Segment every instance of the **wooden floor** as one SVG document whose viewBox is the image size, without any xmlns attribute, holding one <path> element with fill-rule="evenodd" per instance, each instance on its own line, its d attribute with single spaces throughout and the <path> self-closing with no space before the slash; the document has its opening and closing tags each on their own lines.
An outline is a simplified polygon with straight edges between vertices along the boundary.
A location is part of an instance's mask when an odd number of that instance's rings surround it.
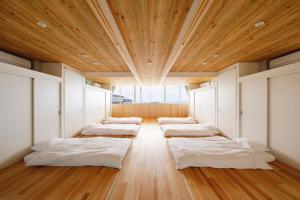
<svg viewBox="0 0 300 200">
<path fill-rule="evenodd" d="M 276 199 L 280 200 L 287 199 L 300 199 L 300 172 L 289 167 L 279 162 L 271 163 L 275 170 L 270 171 L 266 170 L 246 170 L 224 169 L 202 168 L 189 168 L 181 170 L 176 170 L 174 160 L 167 145 L 166 140 L 163 136 L 158 125 L 153 124 L 149 123 L 142 125 L 139 134 L 134 140 L 133 144 L 123 162 L 123 169 L 121 170 L 103 167 L 25 167 L 22 162 L 6 169 L 0 171 L 0 199 L 39 199 L 106 199 L 121 200 L 166 199 L 171 200 L 200 199 Z"/>
</svg>

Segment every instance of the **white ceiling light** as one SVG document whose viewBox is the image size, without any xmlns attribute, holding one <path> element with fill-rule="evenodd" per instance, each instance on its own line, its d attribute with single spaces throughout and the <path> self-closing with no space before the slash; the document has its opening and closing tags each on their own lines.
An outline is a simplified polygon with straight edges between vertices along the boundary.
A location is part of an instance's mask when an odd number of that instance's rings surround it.
<svg viewBox="0 0 300 200">
<path fill-rule="evenodd" d="M 149 60 L 147 63 L 148 66 L 152 65 L 152 61 Z"/>
<path fill-rule="evenodd" d="M 42 28 L 46 28 L 47 26 L 44 22 L 40 21 L 36 22 L 37 25 Z"/>
<path fill-rule="evenodd" d="M 264 21 L 260 21 L 254 24 L 255 29 L 256 28 L 263 26 L 265 23 Z"/>
<path fill-rule="evenodd" d="M 211 57 L 215 58 L 219 57 L 219 54 L 215 54 Z"/>
<path fill-rule="evenodd" d="M 81 54 L 82 57 L 88 57 L 88 55 L 86 54 Z"/>
<path fill-rule="evenodd" d="M 207 62 L 204 62 L 201 64 L 206 65 L 207 65 Z"/>
<path fill-rule="evenodd" d="M 100 63 L 99 62 L 95 62 L 92 64 L 96 65 L 100 65 Z"/>
</svg>

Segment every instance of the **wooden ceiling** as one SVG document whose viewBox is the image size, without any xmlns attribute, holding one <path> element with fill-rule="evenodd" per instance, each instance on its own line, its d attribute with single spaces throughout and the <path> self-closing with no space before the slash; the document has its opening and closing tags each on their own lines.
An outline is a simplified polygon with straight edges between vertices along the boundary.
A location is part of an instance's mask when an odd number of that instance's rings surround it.
<svg viewBox="0 0 300 200">
<path fill-rule="evenodd" d="M 54 0 L 16 0 L 10 1 L 0 1 L 0 49 L 7 52 L 27 58 L 48 62 L 62 62 L 67 64 L 82 71 L 130 71 L 111 41 L 96 18 L 85 0 L 66 1 Z M 42 22 L 46 24 L 46 28 L 37 27 L 37 22 Z"/>
<path fill-rule="evenodd" d="M 160 74 L 173 47 L 186 16 L 192 3 L 192 0 L 182 0 L 178 1 L 172 0 L 165 0 L 161 1 L 157 0 L 122 0 L 124 1 L 116 0 L 108 0 L 108 3 L 117 24 L 125 41 L 137 69 L 145 81 L 149 83 L 157 83 L 160 76 Z"/>
<path fill-rule="evenodd" d="M 218 71 L 231 65 L 238 62 L 249 61 L 259 61 L 279 56 L 286 53 L 300 49 L 300 0 L 240 0 L 236 1 L 222 0 L 214 0 L 201 22 L 198 26 L 193 36 L 186 45 L 174 65 L 171 71 Z M 261 21 L 266 23 L 262 26 L 255 29 L 254 24 Z M 214 55 L 220 55 L 215 58 Z"/>
<path fill-rule="evenodd" d="M 167 75 L 169 68 L 165 68 L 168 60 L 172 59 L 171 72 L 212 72 L 221 70 L 237 62 L 250 61 L 259 61 L 279 56 L 300 49 L 300 0 L 171 0 L 52 0 L 32 0 L 28 1 L 14 0 L 12 1 L 0 1 L 0 50 L 31 59 L 47 62 L 63 62 L 84 72 L 127 72 L 131 71 L 134 76 L 138 75 L 144 84 L 157 84 L 159 79 Z M 102 13 L 100 4 L 107 5 L 108 15 L 102 15 L 108 19 L 100 20 L 97 14 Z M 96 77 L 103 82 L 116 82 L 116 77 Z M 176 58 L 171 56 L 178 42 L 181 48 Z M 255 28 L 254 24 L 260 21 L 266 22 L 263 26 Z M 42 22 L 48 26 L 44 28 L 37 26 L 36 22 Z M 114 33 L 117 29 L 122 40 L 113 40 L 119 35 Z M 123 77 L 119 77 L 119 82 L 130 82 Z M 191 82 L 196 82 L 194 78 L 181 78 Z M 180 41 L 180 33 L 183 33 L 184 42 Z M 189 16 L 199 17 L 196 20 Z M 184 24 L 190 24 L 187 29 Z M 202 82 L 203 78 L 196 81 Z M 176 77 L 175 82 L 180 80 Z M 115 27 L 110 26 L 115 23 Z"/>
</svg>

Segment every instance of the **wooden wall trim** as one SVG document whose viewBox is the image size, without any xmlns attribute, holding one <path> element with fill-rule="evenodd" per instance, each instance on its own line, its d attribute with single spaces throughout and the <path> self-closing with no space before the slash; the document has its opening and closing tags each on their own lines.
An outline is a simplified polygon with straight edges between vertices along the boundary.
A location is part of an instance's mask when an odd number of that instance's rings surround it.
<svg viewBox="0 0 300 200">
<path fill-rule="evenodd" d="M 153 104 L 149 103 L 151 104 L 112 104 L 112 116 L 115 117 L 137 117 L 148 118 L 167 117 L 187 117 L 188 115 L 188 104 Z"/>
<path fill-rule="evenodd" d="M 128 66 L 133 75 L 138 83 L 141 84 L 141 81 L 140 76 L 133 61 L 127 48 L 124 40 L 119 30 L 109 7 L 106 0 L 89 0 L 87 1 L 89 5 L 89 6 L 103 27 L 105 31 L 122 57 L 125 62 Z"/>
</svg>

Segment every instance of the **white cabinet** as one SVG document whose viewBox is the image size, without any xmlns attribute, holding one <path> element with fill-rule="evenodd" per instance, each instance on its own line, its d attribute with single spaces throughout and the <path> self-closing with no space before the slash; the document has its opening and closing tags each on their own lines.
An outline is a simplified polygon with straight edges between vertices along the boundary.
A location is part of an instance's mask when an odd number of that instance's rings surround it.
<svg viewBox="0 0 300 200">
<path fill-rule="evenodd" d="M 52 138 L 57 137 L 61 137 L 61 130 L 60 126 L 61 122 L 60 111 L 60 82 L 54 80 L 50 80 L 38 78 L 34 78 L 34 93 L 33 91 L 34 101 L 34 143 L 40 142 Z"/>
</svg>

